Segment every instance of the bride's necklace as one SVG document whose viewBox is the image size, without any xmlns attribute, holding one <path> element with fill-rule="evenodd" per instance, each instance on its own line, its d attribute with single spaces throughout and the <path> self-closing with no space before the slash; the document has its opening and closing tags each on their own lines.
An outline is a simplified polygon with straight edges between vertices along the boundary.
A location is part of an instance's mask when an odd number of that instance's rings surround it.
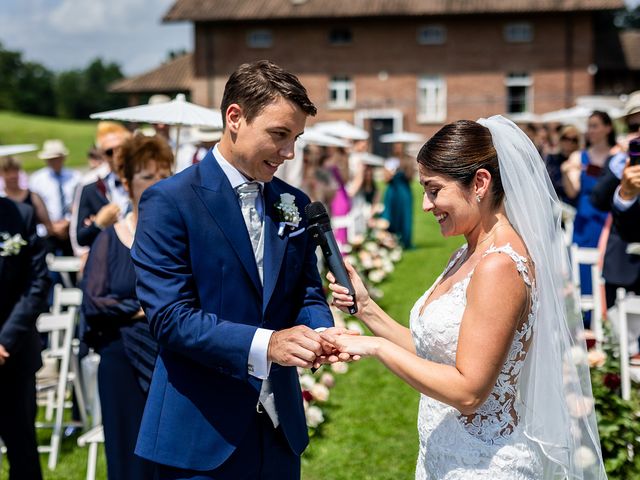
<svg viewBox="0 0 640 480">
<path fill-rule="evenodd" d="M 487 234 L 483 239 L 477 242 L 473 251 L 468 251 L 467 259 L 477 250 L 478 246 L 490 238 L 491 238 L 493 233 L 500 227 L 510 225 L 510 223 L 508 222 L 501 222 L 503 223 L 498 222 Z"/>
</svg>

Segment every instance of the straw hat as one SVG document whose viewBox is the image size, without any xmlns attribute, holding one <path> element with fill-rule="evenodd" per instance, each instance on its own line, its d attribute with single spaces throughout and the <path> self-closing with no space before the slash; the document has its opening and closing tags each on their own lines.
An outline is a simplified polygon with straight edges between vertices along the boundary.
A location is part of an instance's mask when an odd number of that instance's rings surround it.
<svg viewBox="0 0 640 480">
<path fill-rule="evenodd" d="M 628 98 L 624 108 L 624 116 L 629 116 L 640 112 L 640 90 L 631 93 Z"/>
<path fill-rule="evenodd" d="M 45 160 L 61 157 L 67 156 L 69 153 L 62 140 L 56 139 L 48 140 L 44 142 L 42 150 L 38 154 L 38 158 Z"/>
<path fill-rule="evenodd" d="M 193 132 L 193 137 L 194 141 L 199 142 L 206 143 L 215 142 L 219 141 L 222 137 L 222 131 L 219 129 L 211 127 L 196 127 Z"/>
</svg>

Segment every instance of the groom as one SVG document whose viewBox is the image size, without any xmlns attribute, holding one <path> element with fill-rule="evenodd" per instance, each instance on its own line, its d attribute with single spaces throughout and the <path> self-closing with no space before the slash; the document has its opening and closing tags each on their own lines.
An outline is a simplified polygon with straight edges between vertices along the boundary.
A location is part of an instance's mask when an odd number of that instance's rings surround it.
<svg viewBox="0 0 640 480">
<path fill-rule="evenodd" d="M 316 265 L 315 248 L 305 230 L 306 222 L 302 214 L 309 200 L 305 194 L 274 177 L 277 167 L 294 156 L 294 142 L 303 132 L 307 116 L 317 113 L 304 88 L 295 76 L 267 61 L 241 65 L 226 83 L 221 107 L 224 125 L 222 140 L 198 164 L 148 189 L 142 197 L 136 239 L 132 254 L 138 279 L 137 292 L 160 348 L 135 453 L 157 464 L 160 479 L 295 479 L 300 477 L 300 455 L 309 443 L 296 367 L 309 368 L 332 352 L 316 330 L 333 326 Z M 282 207 L 299 211 L 300 216 L 285 226 Z"/>
</svg>

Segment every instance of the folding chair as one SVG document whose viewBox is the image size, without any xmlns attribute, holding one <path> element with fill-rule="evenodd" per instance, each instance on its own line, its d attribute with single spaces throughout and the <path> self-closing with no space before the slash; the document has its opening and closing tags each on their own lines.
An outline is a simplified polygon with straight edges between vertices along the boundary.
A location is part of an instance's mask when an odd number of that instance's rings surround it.
<svg viewBox="0 0 640 480">
<path fill-rule="evenodd" d="M 94 480 L 96 472 L 97 456 L 99 444 L 104 443 L 104 433 L 102 424 L 97 425 L 79 437 L 78 438 L 77 443 L 79 447 L 84 447 L 89 444 L 87 464 L 86 480 Z"/>
<path fill-rule="evenodd" d="M 39 392 L 46 392 L 46 398 L 38 402 L 39 406 L 45 405 L 45 418 L 50 423 L 53 417 L 55 390 L 51 385 L 57 383 L 57 375 L 55 366 L 61 358 L 55 355 L 55 351 L 60 351 L 60 343 L 59 332 L 50 332 L 49 344 L 54 348 L 45 350 L 43 360 L 46 366 L 37 374 Z M 79 349 L 79 340 L 74 338 L 72 342 L 72 353 L 70 361 L 70 367 L 68 380 L 72 383 L 83 427 L 88 427 L 87 411 L 85 401 L 84 389 L 80 381 L 80 369 L 78 357 Z M 70 306 L 79 309 L 82 302 L 82 290 L 75 288 L 65 288 L 59 284 L 54 285 L 53 304 L 50 312 L 56 315 L 66 311 Z M 67 408 L 73 406 L 70 404 L 64 404 Z"/>
<path fill-rule="evenodd" d="M 79 272 L 82 262 L 81 258 L 70 256 L 56 256 L 50 253 L 46 256 L 46 260 L 48 268 L 51 272 L 59 272 L 62 279 L 63 285 L 67 288 L 71 288 L 74 286 L 69 274 Z"/>
<path fill-rule="evenodd" d="M 630 400 L 631 384 L 631 380 L 632 374 L 637 380 L 637 366 L 635 370 L 636 375 L 633 375 L 632 369 L 629 364 L 629 319 L 632 314 L 640 317 L 640 297 L 633 294 L 628 294 L 625 289 L 619 288 L 616 293 L 616 304 L 615 309 L 610 310 L 617 323 L 617 331 L 620 347 L 621 375 L 622 398 L 626 400 Z"/>
<path fill-rule="evenodd" d="M 591 269 L 592 294 L 588 295 L 583 295 L 579 293 L 580 307 L 582 312 L 592 312 L 591 321 L 591 328 L 596 338 L 597 345 L 600 346 L 603 340 L 602 313 L 604 303 L 602 291 L 603 282 L 601 269 L 599 265 L 600 259 L 600 251 L 596 248 L 589 248 L 579 247 L 575 244 L 571 244 L 570 253 L 572 267 L 572 280 L 574 285 L 578 292 L 580 292 L 581 281 L 579 265 L 590 265 Z"/>
<path fill-rule="evenodd" d="M 561 213 L 562 217 L 563 224 L 564 242 L 566 246 L 572 246 L 574 227 L 574 221 L 576 214 L 576 208 L 564 202 L 560 202 Z"/>
<path fill-rule="evenodd" d="M 70 307 L 67 311 L 57 314 L 49 313 L 41 314 L 37 321 L 37 328 L 40 333 L 58 334 L 59 342 L 51 344 L 49 349 L 42 353 L 46 356 L 50 355 L 54 358 L 59 358 L 59 364 L 58 374 L 55 384 L 48 383 L 47 388 L 55 388 L 54 405 L 55 418 L 53 424 L 36 424 L 40 428 L 52 428 L 51 443 L 47 446 L 40 446 L 38 450 L 49 454 L 48 467 L 51 471 L 56 467 L 59 453 L 63 424 L 63 418 L 66 394 L 70 377 L 70 367 L 72 352 L 72 341 L 74 333 L 76 314 L 76 307 Z"/>
</svg>

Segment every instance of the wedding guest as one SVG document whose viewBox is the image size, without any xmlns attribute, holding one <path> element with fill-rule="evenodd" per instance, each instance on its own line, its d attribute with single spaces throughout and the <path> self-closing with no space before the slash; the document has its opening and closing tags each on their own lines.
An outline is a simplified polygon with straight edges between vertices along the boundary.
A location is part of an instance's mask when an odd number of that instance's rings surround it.
<svg viewBox="0 0 640 480">
<path fill-rule="evenodd" d="M 559 144 L 556 152 L 547 154 L 544 158 L 548 173 L 558 197 L 564 202 L 575 206 L 575 198 L 569 198 L 565 192 L 563 181 L 563 176 L 561 170 L 561 165 L 568 160 L 571 154 L 580 149 L 580 132 L 574 125 L 566 125 L 560 131 Z"/>
<path fill-rule="evenodd" d="M 21 163 L 14 157 L 0 157 L 0 177 L 5 181 L 5 196 L 18 203 L 24 203 L 33 207 L 35 211 L 37 222 L 45 227 L 48 235 L 51 236 L 60 233 L 53 226 L 52 222 L 50 221 L 47 209 L 41 197 L 36 193 L 31 191 L 27 188 L 23 188 L 20 184 L 20 174 L 23 172 Z"/>
<path fill-rule="evenodd" d="M 69 238 L 69 228 L 73 198 L 75 190 L 80 180 L 79 172 L 63 167 L 69 151 L 61 140 L 45 140 L 42 150 L 38 153 L 38 157 L 46 162 L 47 166 L 33 173 L 29 181 L 29 189 L 41 197 L 47 209 L 49 217 L 52 223 L 54 235 L 47 237 L 47 250 L 57 255 L 68 256 L 73 255 L 72 247 Z M 41 236 L 46 236 L 46 230 L 44 226 L 38 230 Z"/>
<path fill-rule="evenodd" d="M 176 161 L 176 174 L 192 165 L 199 163 L 221 138 L 222 134 L 221 130 L 217 128 L 207 127 L 198 127 L 193 130 L 193 144 L 185 144 L 181 146 L 178 153 L 178 157 Z"/>
<path fill-rule="evenodd" d="M 332 217 L 342 217 L 348 215 L 351 209 L 351 200 L 347 192 L 346 185 L 349 173 L 348 156 L 345 149 L 341 147 L 328 147 L 328 154 L 323 163 L 324 168 L 329 171 L 336 186 L 335 192 L 330 202 L 330 213 Z M 333 230 L 337 244 L 346 244 L 348 240 L 347 236 L 348 232 L 346 228 L 337 228 Z"/>
<path fill-rule="evenodd" d="M 594 111 L 588 119 L 587 146 L 585 150 L 574 152 L 561 166 L 564 187 L 567 198 L 575 200 L 577 212 L 574 221 L 573 242 L 579 247 L 596 248 L 608 214 L 592 205 L 590 198 L 591 192 L 601 176 L 607 163 L 612 159 L 612 149 L 616 144 L 616 134 L 610 117 L 606 112 Z M 580 271 L 581 291 L 583 295 L 592 293 L 591 267 L 587 265 L 580 265 Z M 589 318 L 585 317 L 585 323 L 589 325 Z"/>
<path fill-rule="evenodd" d="M 114 168 L 114 157 L 122 143 L 130 136 L 129 132 L 120 125 L 119 128 L 113 127 L 97 138 L 97 144 L 105 161 L 105 165 L 96 173 L 98 177 L 86 184 L 80 189 L 77 204 L 74 214 L 75 235 L 78 246 L 83 247 L 90 247 L 95 239 L 101 231 L 112 225 L 126 214 L 130 208 L 130 199 L 123 185 Z"/>
<path fill-rule="evenodd" d="M 147 188 L 170 175 L 173 164 L 173 155 L 166 141 L 158 136 L 152 137 L 137 135 L 122 143 L 115 162 L 115 170 L 129 195 L 133 208 L 125 217 L 99 233 L 92 246 L 85 270 L 83 308 L 88 328 L 83 338 L 101 357 L 98 374 L 98 382 L 104 429 L 108 477 L 115 480 L 141 480 L 153 478 L 153 466 L 133 453 L 157 352 L 157 344 L 150 334 L 147 322 L 135 292 L 135 274 L 130 252 L 136 230 L 140 197 Z"/>
<path fill-rule="evenodd" d="M 384 210 L 382 215 L 389 223 L 389 232 L 398 235 L 400 242 L 405 249 L 413 248 L 412 234 L 413 224 L 413 196 L 411 190 L 411 182 L 415 175 L 415 166 L 411 159 L 404 150 L 404 144 L 396 143 L 393 148 L 394 156 L 385 161 L 385 178 L 387 185 L 384 197 Z"/>
<path fill-rule="evenodd" d="M 35 326 L 38 315 L 47 309 L 46 301 L 50 284 L 45 259 L 45 251 L 43 240 L 37 236 L 35 213 L 32 207 L 6 198 L 0 198 L 0 420 L 0 437 L 6 446 L 9 465 L 9 480 L 41 480 L 40 459 L 38 454 L 35 428 L 36 408 L 36 392 L 35 373 L 42 366 L 40 338 Z"/>
<path fill-rule="evenodd" d="M 437 218 L 443 237 L 464 235 L 467 243 L 455 252 L 444 271 L 412 307 L 409 328 L 393 320 L 369 296 L 354 268 L 348 266 L 358 308 L 357 315 L 376 336 L 357 336 L 325 332 L 321 335 L 344 353 L 374 357 L 421 394 L 418 418 L 419 446 L 415 480 L 440 479 L 475 480 L 481 478 L 497 480 L 535 480 L 557 478 L 606 479 L 601 452 L 588 368 L 573 362 L 578 355 L 585 356 L 581 327 L 563 294 L 566 252 L 559 224 L 560 209 L 541 158 L 534 145 L 516 125 L 499 115 L 474 122 L 463 120 L 444 126 L 425 144 L 418 155 L 420 182 L 424 189 L 423 210 Z M 353 297 L 328 274 L 334 304 L 345 311 L 355 303 Z M 576 461 L 578 455 L 589 462 Z"/>
</svg>

